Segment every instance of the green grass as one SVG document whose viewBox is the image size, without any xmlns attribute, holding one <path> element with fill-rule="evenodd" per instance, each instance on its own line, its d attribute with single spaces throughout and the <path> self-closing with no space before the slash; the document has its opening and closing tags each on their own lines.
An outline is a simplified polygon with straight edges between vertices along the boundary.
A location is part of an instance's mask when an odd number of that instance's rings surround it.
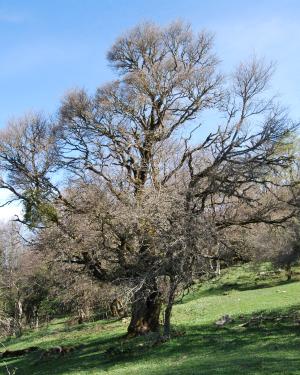
<svg viewBox="0 0 300 375">
<path fill-rule="evenodd" d="M 176 337 L 166 343 L 152 347 L 153 336 L 144 337 L 128 340 L 123 339 L 127 327 L 120 321 L 102 321 L 66 328 L 63 320 L 56 320 L 47 328 L 24 334 L 21 338 L 7 340 L 3 343 L 11 350 L 24 348 L 35 345 L 45 348 L 57 345 L 83 345 L 80 349 L 63 357 L 40 360 L 40 353 L 35 353 L 5 361 L 9 369 L 17 368 L 16 374 L 32 375 L 81 374 L 161 375 L 178 374 L 188 375 L 197 374 L 209 375 L 216 374 L 229 375 L 240 374 L 263 375 L 283 374 L 287 375 L 300 374 L 300 323 L 300 281 L 285 282 L 283 275 L 258 275 L 258 270 L 254 270 L 249 266 L 229 270 L 219 279 L 205 283 L 190 294 L 174 307 L 173 319 L 174 327 L 179 331 L 185 330 L 185 335 Z M 213 323 L 224 314 L 228 314 L 235 319 L 232 323 L 220 328 Z M 259 313 L 264 317 L 262 321 L 248 327 L 240 326 Z M 7 374 L 3 360 L 0 364 L 0 374 Z"/>
</svg>

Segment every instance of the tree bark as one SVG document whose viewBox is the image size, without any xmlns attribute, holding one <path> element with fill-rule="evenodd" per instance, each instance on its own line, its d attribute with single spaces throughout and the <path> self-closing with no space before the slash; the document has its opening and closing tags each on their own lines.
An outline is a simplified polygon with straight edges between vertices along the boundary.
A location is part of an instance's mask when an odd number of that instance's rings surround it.
<svg viewBox="0 0 300 375">
<path fill-rule="evenodd" d="M 22 302 L 18 297 L 18 299 L 15 305 L 15 333 L 16 337 L 20 337 L 22 334 L 22 325 L 23 311 L 23 307 Z"/>
<path fill-rule="evenodd" d="M 216 262 L 216 272 L 215 270 L 216 275 L 220 276 L 221 274 L 221 264 L 219 259 L 217 259 Z"/>
<path fill-rule="evenodd" d="M 171 332 L 171 318 L 172 308 L 174 303 L 176 290 L 177 288 L 177 284 L 173 278 L 172 279 L 171 277 L 170 282 L 168 300 L 164 315 L 164 328 L 163 335 L 166 339 L 170 338 Z"/>
<path fill-rule="evenodd" d="M 146 298 L 143 290 L 136 293 L 132 307 L 131 321 L 128 328 L 128 336 L 132 337 L 140 335 L 144 335 L 150 332 L 159 332 L 159 320 L 161 309 L 162 303 L 160 293 L 156 287 Z"/>
<path fill-rule="evenodd" d="M 36 310 L 35 313 L 35 329 L 39 329 L 39 317 L 38 310 Z"/>
<path fill-rule="evenodd" d="M 286 265 L 285 270 L 287 278 L 287 281 L 290 281 L 292 278 L 292 270 L 291 265 L 287 264 L 289 265 Z"/>
</svg>

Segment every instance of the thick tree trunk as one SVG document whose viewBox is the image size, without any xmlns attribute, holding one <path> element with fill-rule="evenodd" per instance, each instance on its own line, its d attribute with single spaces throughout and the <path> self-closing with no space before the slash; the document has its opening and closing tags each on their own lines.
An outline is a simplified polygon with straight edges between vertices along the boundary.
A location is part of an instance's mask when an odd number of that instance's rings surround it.
<svg viewBox="0 0 300 375">
<path fill-rule="evenodd" d="M 161 309 L 162 302 L 161 301 L 160 293 L 156 288 L 151 294 L 145 297 L 143 291 L 139 291 L 136 295 L 132 307 L 132 311 L 131 320 L 130 324 L 128 328 L 128 336 L 132 337 L 146 334 L 150 332 L 155 332 L 159 331 L 159 320 Z"/>
</svg>

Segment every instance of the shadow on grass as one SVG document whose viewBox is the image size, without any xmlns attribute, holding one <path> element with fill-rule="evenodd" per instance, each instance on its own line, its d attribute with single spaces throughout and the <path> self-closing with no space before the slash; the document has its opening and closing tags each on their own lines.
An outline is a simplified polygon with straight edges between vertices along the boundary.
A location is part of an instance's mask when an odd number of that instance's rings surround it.
<svg viewBox="0 0 300 375">
<path fill-rule="evenodd" d="M 99 367 L 100 363 L 102 364 L 104 356 L 103 352 L 106 348 L 119 343 L 122 337 L 120 336 L 100 337 L 100 338 L 83 343 L 79 342 L 73 343 L 74 346 L 79 345 L 81 346 L 74 351 L 61 357 L 54 356 L 47 358 L 41 359 L 42 351 L 34 352 L 23 356 L 0 361 L 0 374 L 6 374 L 5 365 L 6 365 L 11 369 L 17 368 L 16 374 L 44 375 L 68 373 L 72 373 L 73 371 L 93 369 Z M 58 345 L 68 345 L 68 342 L 58 342 L 54 340 L 46 342 L 48 347 Z"/>
<path fill-rule="evenodd" d="M 252 316 L 245 316 L 222 328 L 212 325 L 190 326 L 184 336 L 175 338 L 168 342 L 154 347 L 153 342 L 147 336 L 129 340 L 125 340 L 121 335 L 105 336 L 89 341 L 75 352 L 64 357 L 55 359 L 39 360 L 39 353 L 17 358 L 8 362 L 9 366 L 18 368 L 16 374 L 54 375 L 67 374 L 78 371 L 100 371 L 117 374 L 122 374 L 122 368 L 129 366 L 136 369 L 141 366 L 143 375 L 159 375 L 178 374 L 189 375 L 203 374 L 207 375 L 220 374 L 225 375 L 240 374 L 258 374 L 262 375 L 279 374 L 299 374 L 300 364 L 299 348 L 300 344 L 300 327 L 296 320 L 300 306 L 296 306 L 289 310 L 276 310 L 272 312 L 262 312 L 254 314 L 264 318 L 250 327 L 242 327 L 241 324 L 250 321 Z M 110 353 L 109 348 L 119 348 L 123 350 Z M 0 372 L 4 369 L 4 365 L 0 363 Z"/>
<path fill-rule="evenodd" d="M 183 304 L 188 303 L 195 299 L 198 299 L 204 297 L 212 296 L 225 295 L 231 291 L 247 291 L 260 289 L 264 289 L 282 286 L 291 284 L 299 282 L 299 279 L 289 280 L 290 281 L 279 279 L 281 280 L 268 280 L 246 281 L 238 279 L 236 282 L 225 282 L 221 284 L 215 284 L 208 288 L 200 288 L 184 297 L 185 298 L 176 304 Z"/>
<path fill-rule="evenodd" d="M 49 327 L 43 326 L 38 330 L 25 331 L 21 337 L 16 337 L 12 336 L 0 341 L 4 347 L 11 346 L 17 344 L 18 349 L 25 348 L 32 345 L 32 342 L 41 340 L 45 341 L 40 344 L 36 345 L 43 347 L 48 347 L 52 344 L 57 345 L 61 339 L 61 335 L 65 334 L 68 335 L 74 332 L 74 333 L 83 331 L 84 332 L 99 330 L 99 333 L 104 332 L 112 328 L 116 329 L 115 323 L 121 320 L 119 319 L 110 319 L 112 320 L 93 322 L 89 322 L 72 326 L 69 327 L 65 324 L 58 328 L 54 328 L 50 325 Z M 53 337 L 57 334 L 57 337 L 50 340 L 42 340 L 48 337 Z M 54 326 L 56 327 L 57 323 L 55 322 Z M 66 339 L 65 345 L 68 341 Z M 70 340 L 72 341 L 72 337 Z"/>
</svg>

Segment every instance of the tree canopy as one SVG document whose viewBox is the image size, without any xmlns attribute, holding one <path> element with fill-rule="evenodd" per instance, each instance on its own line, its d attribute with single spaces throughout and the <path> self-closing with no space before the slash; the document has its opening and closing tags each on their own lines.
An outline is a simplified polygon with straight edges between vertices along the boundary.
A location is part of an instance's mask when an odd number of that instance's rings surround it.
<svg viewBox="0 0 300 375">
<path fill-rule="evenodd" d="M 231 256 L 234 231 L 247 225 L 251 226 L 262 223 L 270 225 L 282 224 L 297 214 L 298 206 L 297 196 L 298 182 L 292 171 L 296 156 L 288 146 L 298 125 L 290 120 L 287 113 L 268 92 L 273 66 L 255 58 L 241 63 L 231 75 L 221 74 L 218 59 L 213 49 L 213 36 L 205 31 L 195 34 L 189 25 L 177 21 L 164 28 L 151 23 L 141 24 L 123 35 L 113 45 L 107 55 L 108 62 L 117 75 L 115 80 L 98 88 L 92 95 L 82 89 L 69 92 L 63 99 L 57 115 L 49 118 L 39 114 L 33 114 L 11 123 L 0 134 L 1 187 L 9 190 L 24 203 L 24 217 L 18 219 L 34 228 L 41 228 L 35 238 L 41 250 L 53 253 L 56 260 L 70 264 L 100 281 L 119 286 L 132 302 L 132 318 L 129 328 L 129 334 L 141 334 L 158 328 L 162 300 L 166 301 L 165 322 L 165 334 L 169 336 L 171 310 L 178 289 L 187 287 L 194 279 L 212 273 L 212 261 Z M 211 110 L 216 123 L 212 129 L 205 129 L 206 112 Z"/>
</svg>

